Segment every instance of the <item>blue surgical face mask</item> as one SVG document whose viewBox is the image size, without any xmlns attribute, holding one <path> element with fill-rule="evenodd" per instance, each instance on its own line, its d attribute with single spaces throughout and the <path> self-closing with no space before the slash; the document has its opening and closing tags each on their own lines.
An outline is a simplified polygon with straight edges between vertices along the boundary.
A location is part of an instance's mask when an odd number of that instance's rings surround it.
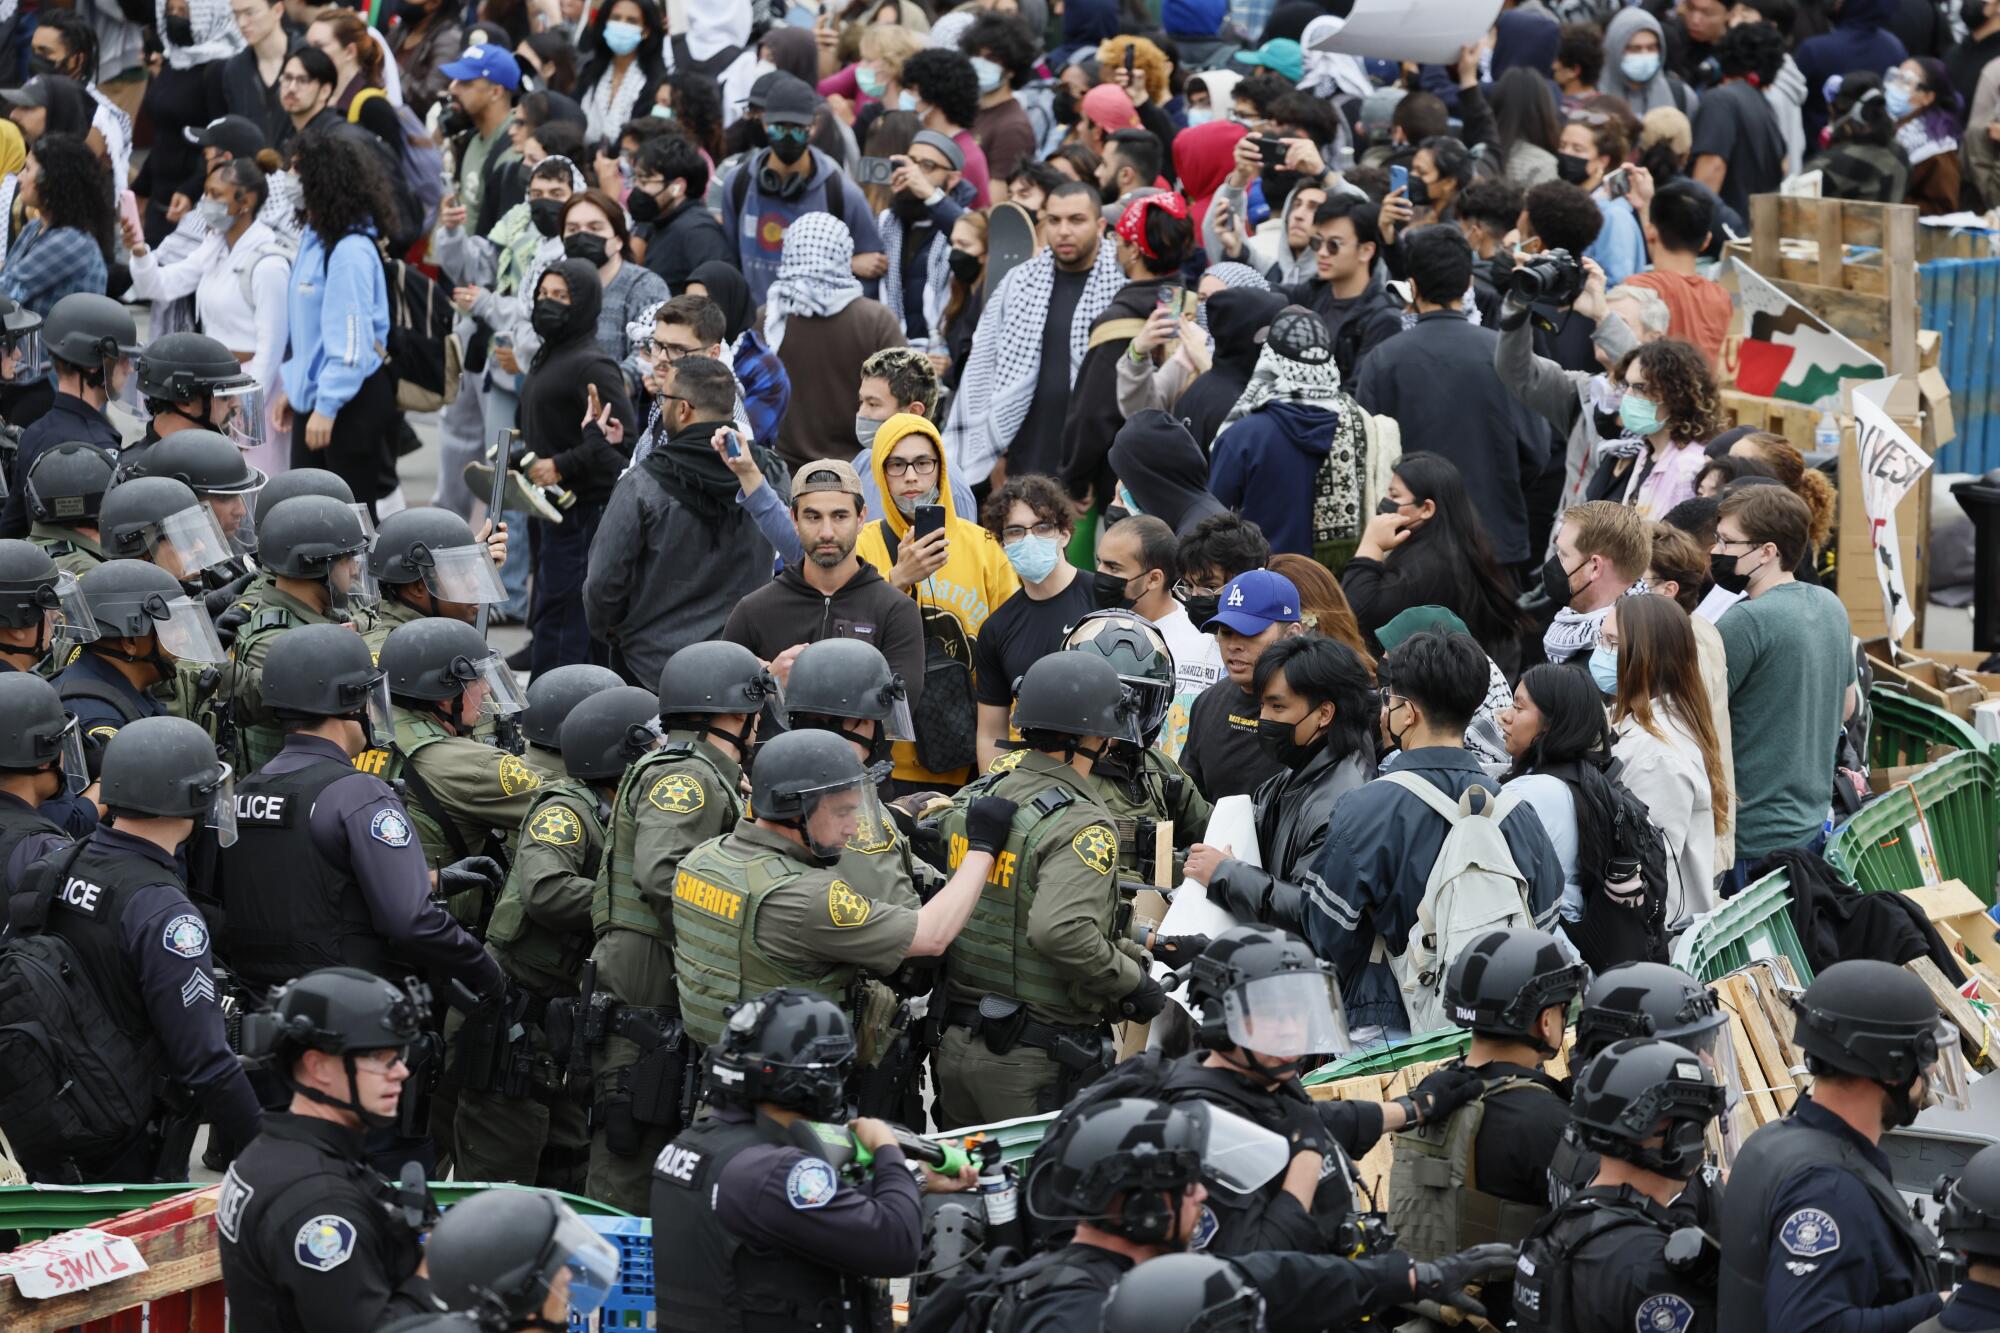
<svg viewBox="0 0 2000 1333">
<path fill-rule="evenodd" d="M 879 72 L 864 65 L 856 68 L 856 80 L 859 91 L 869 98 L 880 99 L 885 89 L 885 84 Z"/>
<path fill-rule="evenodd" d="M 913 91 L 906 89 L 899 93 L 897 108 L 900 111 L 913 113 L 917 111 L 919 100 Z"/>
<path fill-rule="evenodd" d="M 1000 87 L 1004 77 L 1004 70 L 996 63 L 981 56 L 972 56 L 969 61 L 975 73 L 979 89 L 982 95 L 992 93 Z"/>
<path fill-rule="evenodd" d="M 1664 424 L 1654 402 L 1628 389 L 1620 402 L 1619 413 L 1621 424 L 1635 437 L 1648 438 L 1662 429 Z"/>
<path fill-rule="evenodd" d="M 656 103 L 649 111 L 650 116 L 671 121 L 675 119 L 675 113 L 672 107 L 658 104 Z"/>
<path fill-rule="evenodd" d="M 1053 572 L 1064 548 L 1056 538 L 1044 538 L 1031 535 L 1003 546 L 1003 553 L 1024 583 L 1039 583 Z"/>
<path fill-rule="evenodd" d="M 1626 53 L 1621 59 L 1620 69 L 1625 78 L 1633 84 L 1645 84 L 1654 78 L 1661 70 L 1662 58 L 1658 51 Z"/>
<path fill-rule="evenodd" d="M 1600 644 L 1592 652 L 1588 665 L 1589 673 L 1602 694 L 1615 696 L 1617 689 L 1617 651 Z"/>
<path fill-rule="evenodd" d="M 628 55 L 637 49 L 645 32 L 640 25 L 621 21 L 612 21 L 606 23 L 603 34 L 606 45 L 615 55 Z"/>
<path fill-rule="evenodd" d="M 882 422 L 857 415 L 855 419 L 855 437 L 858 447 L 865 450 L 870 448 Z"/>
<path fill-rule="evenodd" d="M 1892 81 L 1885 84 L 1883 90 L 1885 105 L 1892 120 L 1899 121 L 1912 111 L 1911 91 L 1906 84 L 1899 81 Z"/>
<path fill-rule="evenodd" d="M 1186 112 L 1187 126 L 1191 128 L 1210 123 L 1216 119 L 1216 113 L 1212 107 L 1189 107 Z"/>
</svg>

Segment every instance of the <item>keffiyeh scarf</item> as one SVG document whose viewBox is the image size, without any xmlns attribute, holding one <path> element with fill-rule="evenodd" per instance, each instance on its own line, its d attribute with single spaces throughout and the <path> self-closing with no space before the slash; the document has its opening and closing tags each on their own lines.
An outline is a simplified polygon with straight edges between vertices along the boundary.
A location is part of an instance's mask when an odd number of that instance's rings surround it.
<svg viewBox="0 0 2000 1333">
<path fill-rule="evenodd" d="M 1905 151 L 1912 168 L 1931 158 L 1958 151 L 1959 140 L 1951 131 L 1951 121 L 1948 116 L 1919 114 L 1902 123 L 1896 130 L 1896 142 Z"/>
<path fill-rule="evenodd" d="M 776 352 L 782 345 L 788 319 L 793 316 L 828 317 L 838 313 L 862 295 L 862 287 L 850 269 L 854 252 L 852 235 L 843 222 L 825 213 L 807 213 L 786 230 L 778 274 L 766 292 L 765 342 Z"/>
<path fill-rule="evenodd" d="M 1331 359 L 1320 365 L 1290 360 L 1267 343 L 1243 392 L 1217 431 L 1217 440 L 1232 424 L 1276 401 L 1322 409 L 1332 417 L 1330 452 L 1314 474 L 1313 535 L 1315 557 L 1339 556 L 1338 546 L 1357 544 L 1367 516 L 1363 512 L 1366 481 L 1371 472 L 1366 433 L 1360 406 L 1342 391 L 1339 369 Z"/>
<path fill-rule="evenodd" d="M 180 46 L 166 41 L 164 54 L 167 61 L 175 70 L 189 70 L 208 63 L 224 59 L 244 49 L 246 44 L 238 29 L 226 0 L 189 0 L 189 15 L 195 40 L 192 45 Z M 163 35 L 167 32 L 166 0 L 155 0 L 157 31 Z"/>
<path fill-rule="evenodd" d="M 1213 277 L 1223 282 L 1226 289 L 1238 289 L 1247 288 L 1266 291 L 1271 290 L 1271 284 L 1263 275 L 1247 264 L 1231 261 L 1208 265 L 1202 277 Z M 1208 315 L 1207 304 L 1204 300 L 1197 314 L 1197 324 L 1204 332 L 1208 332 Z"/>
<path fill-rule="evenodd" d="M 882 301 L 903 324 L 906 337 L 912 333 L 905 315 L 905 294 L 903 290 L 903 250 L 908 226 L 891 210 L 883 210 L 878 216 L 878 228 L 883 238 L 887 269 L 882 281 Z M 939 315 L 949 288 L 949 240 L 945 232 L 934 227 L 925 262 L 926 279 L 923 307 L 926 326 L 932 338 L 942 338 L 944 332 L 939 326 Z"/>
<path fill-rule="evenodd" d="M 1559 610 L 1544 636 L 1544 650 L 1549 662 L 1559 663 L 1595 647 L 1602 623 L 1611 608 L 1607 606 L 1594 611 L 1581 611 L 1565 606 Z M 1643 577 L 1620 596 L 1644 595 L 1647 589 Z"/>
</svg>

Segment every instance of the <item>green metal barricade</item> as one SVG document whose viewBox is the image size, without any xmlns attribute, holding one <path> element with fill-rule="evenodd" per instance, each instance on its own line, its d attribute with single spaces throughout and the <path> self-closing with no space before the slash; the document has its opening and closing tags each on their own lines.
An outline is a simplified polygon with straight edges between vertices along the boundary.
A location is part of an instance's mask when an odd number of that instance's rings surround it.
<svg viewBox="0 0 2000 1333">
<path fill-rule="evenodd" d="M 1996 809 L 1992 759 L 1986 751 L 1960 750 L 1920 769 L 1908 781 L 1874 799 L 1833 832 L 1824 854 L 1829 863 L 1866 893 L 1912 889 L 1940 879 L 1958 879 L 1989 905 L 1993 903 L 1996 859 Z"/>
<path fill-rule="evenodd" d="M 1869 690 L 1870 721 L 1868 762 L 1873 769 L 1925 764 L 1930 761 L 1931 748 L 1938 745 L 1984 753 L 1989 749 L 1987 743 L 1969 723 L 1951 713 L 1878 684 Z"/>
<path fill-rule="evenodd" d="M 1463 1055 L 1469 1045 L 1471 1034 L 1464 1029 L 1448 1028 L 1407 1038 L 1399 1042 L 1355 1052 L 1322 1066 L 1305 1076 L 1303 1082 L 1309 1086 L 1333 1082 L 1352 1077 L 1392 1073 L 1416 1064 L 1444 1061 Z"/>
<path fill-rule="evenodd" d="M 1814 978 L 1788 910 L 1791 897 L 1788 876 L 1782 871 L 1775 871 L 1756 880 L 1682 934 L 1674 946 L 1672 964 L 1703 981 L 1712 981 L 1743 966 L 1782 955 L 1787 958 L 1802 985 Z"/>
</svg>

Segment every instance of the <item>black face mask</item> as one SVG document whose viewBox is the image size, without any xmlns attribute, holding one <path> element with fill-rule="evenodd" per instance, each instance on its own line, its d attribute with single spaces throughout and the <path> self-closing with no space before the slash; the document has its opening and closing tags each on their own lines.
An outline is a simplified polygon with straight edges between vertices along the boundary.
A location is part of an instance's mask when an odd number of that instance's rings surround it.
<svg viewBox="0 0 2000 1333">
<path fill-rule="evenodd" d="M 1412 174 L 1407 180 L 1406 198 L 1413 205 L 1419 207 L 1428 206 L 1431 202 L 1430 184 L 1427 180 Z"/>
<path fill-rule="evenodd" d="M 1574 572 L 1566 568 L 1557 554 L 1550 554 L 1540 572 L 1542 590 L 1558 608 L 1569 607 L 1574 594 L 1569 581 Z"/>
<path fill-rule="evenodd" d="M 758 119 L 746 117 L 744 123 L 747 143 L 753 149 L 759 149 L 771 146 L 767 127 Z"/>
<path fill-rule="evenodd" d="M 568 323 L 570 308 L 568 304 L 544 297 L 534 303 L 531 316 L 531 328 L 545 340 L 551 339 L 561 333 Z"/>
<path fill-rule="evenodd" d="M 60 69 L 56 63 L 39 54 L 31 52 L 28 58 L 28 68 L 31 76 L 48 76 L 60 73 Z"/>
<path fill-rule="evenodd" d="M 1380 515 L 1399 514 L 1401 506 L 1391 498 L 1385 497 L 1378 502 L 1376 513 Z"/>
<path fill-rule="evenodd" d="M 543 198 L 528 200 L 530 220 L 535 230 L 543 237 L 554 238 L 559 232 L 565 205 L 564 201 Z"/>
<path fill-rule="evenodd" d="M 1580 186 L 1588 179 L 1590 172 L 1590 161 L 1585 157 L 1568 154 L 1559 154 L 1557 158 L 1558 176 L 1561 181 Z"/>
<path fill-rule="evenodd" d="M 1323 747 L 1324 731 L 1317 733 L 1311 741 L 1301 744 L 1295 738 L 1296 724 L 1274 719 L 1260 719 L 1257 726 L 1257 742 L 1260 749 L 1268 758 L 1293 771 L 1300 769 Z"/>
<path fill-rule="evenodd" d="M 608 260 L 608 249 L 606 239 L 590 232 L 577 232 L 565 237 L 563 243 L 565 255 L 569 258 L 576 259 L 601 267 Z"/>
<path fill-rule="evenodd" d="M 166 40 L 173 45 L 185 47 L 195 45 L 195 37 L 191 18 L 186 16 L 170 16 L 166 18 L 165 31 Z"/>
<path fill-rule="evenodd" d="M 1710 555 L 1710 575 L 1716 585 L 1733 594 L 1745 594 L 1754 571 L 1747 573 L 1740 572 L 1738 567 L 1740 556 L 1724 553 Z"/>
<path fill-rule="evenodd" d="M 983 270 L 983 260 L 978 256 L 966 251 L 952 249 L 947 257 L 948 269 L 952 277 L 963 283 L 970 285 L 979 279 Z"/>
<path fill-rule="evenodd" d="M 1135 604 L 1135 600 L 1127 595 L 1128 580 L 1113 574 L 1100 571 L 1093 574 L 1093 583 L 1092 587 L 1095 606 L 1101 610 L 1119 609 L 1128 611 Z"/>
<path fill-rule="evenodd" d="M 1191 621 L 1197 630 L 1201 630 L 1218 613 L 1220 602 L 1219 594 L 1193 595 L 1185 599 L 1184 605 Z"/>
<path fill-rule="evenodd" d="M 626 198 L 626 210 L 633 221 L 642 224 L 652 223 L 658 219 L 662 211 L 658 198 L 635 187 Z"/>
<path fill-rule="evenodd" d="M 794 165 L 806 155 L 809 145 L 806 141 L 795 137 L 788 136 L 771 143 L 771 154 L 781 163 L 788 166 Z"/>
</svg>

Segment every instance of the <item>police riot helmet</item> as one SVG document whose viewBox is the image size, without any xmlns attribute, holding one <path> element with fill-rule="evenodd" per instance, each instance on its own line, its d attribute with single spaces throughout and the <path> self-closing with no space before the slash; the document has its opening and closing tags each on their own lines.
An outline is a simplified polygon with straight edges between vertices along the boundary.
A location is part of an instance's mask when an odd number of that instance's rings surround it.
<svg viewBox="0 0 2000 1333">
<path fill-rule="evenodd" d="M 372 744 L 392 731 L 386 680 L 365 640 L 343 625 L 315 624 L 292 627 L 274 637 L 264 662 L 262 696 L 264 705 L 279 717 L 304 719 L 351 718 L 362 722 Z"/>
<path fill-rule="evenodd" d="M 1096 737 L 1142 743 L 1139 729 L 1140 701 L 1109 660 L 1088 653 L 1060 652 L 1041 657 L 1029 667 L 1017 686 L 1012 723 L 1034 749 L 1073 750 L 1075 738 Z"/>
<path fill-rule="evenodd" d="M 815 725 L 799 718 L 826 719 L 835 725 L 825 727 L 866 748 L 871 761 L 886 757 L 891 742 L 914 740 L 906 686 L 876 646 L 853 639 L 826 639 L 809 644 L 797 655 L 789 675 L 785 695 L 786 712 L 796 726 Z M 872 738 L 840 724 L 844 720 L 878 722 Z"/>
<path fill-rule="evenodd" d="M 242 449 L 223 434 L 207 429 L 188 429 L 163 436 L 154 444 L 140 451 L 121 470 L 121 477 L 171 477 L 184 483 L 199 496 L 220 495 L 252 495 L 267 483 L 267 475 L 250 464 Z"/>
<path fill-rule="evenodd" d="M 526 742 L 552 752 L 560 751 L 562 725 L 569 714 L 583 700 L 606 690 L 623 687 L 623 678 L 609 668 L 587 663 L 571 663 L 534 675 L 526 691 L 526 707 L 521 720 L 521 733 Z"/>
<path fill-rule="evenodd" d="M 193 580 L 204 570 L 227 561 L 233 553 L 212 512 L 187 484 L 171 477 L 146 476 L 117 481 L 101 501 L 98 524 L 101 545 L 107 557 L 149 559 L 173 570 L 182 580 Z"/>
<path fill-rule="evenodd" d="M 741 645 L 719 640 L 691 644 L 676 651 L 664 664 L 657 693 L 658 709 L 663 727 L 669 730 L 692 730 L 698 737 L 721 736 L 732 742 L 740 758 L 748 755 L 756 728 L 756 715 L 768 707 L 781 726 L 787 721 L 782 691 L 775 677 L 754 654 Z M 727 715 L 745 715 L 747 719 L 735 733 L 717 726 L 709 719 Z"/>
<path fill-rule="evenodd" d="M 373 543 L 371 567 L 384 585 L 407 586 L 422 583 L 433 598 L 462 605 L 498 604 L 508 599 L 487 545 L 477 539 L 468 522 L 449 510 L 432 507 L 412 507 L 385 518 L 379 526 Z"/>
<path fill-rule="evenodd" d="M 319 495 L 298 495 L 262 512 L 258 527 L 259 563 L 266 572 L 276 576 L 315 581 L 329 581 L 330 591 L 339 580 L 331 577 L 338 567 L 351 577 L 346 596 L 367 599 L 374 589 L 368 558 L 368 538 L 353 508 L 335 499 Z"/>
<path fill-rule="evenodd" d="M 812 855 L 826 865 L 837 861 L 848 840 L 860 829 L 880 827 L 881 814 L 873 780 L 847 740 L 831 732 L 807 729 L 784 732 L 761 745 L 752 772 L 751 809 L 756 819 L 788 826 L 800 833 Z M 855 793 L 852 809 L 820 814 L 826 801 L 843 793 Z M 857 827 L 848 829 L 842 816 L 852 814 Z"/>
<path fill-rule="evenodd" d="M 355 1113 L 371 1126 L 382 1127 L 391 1122 L 366 1110 L 359 1095 L 355 1056 L 381 1050 L 406 1051 L 424 1037 L 429 1007 L 428 989 L 414 980 L 409 991 L 364 970 L 344 966 L 319 969 L 273 989 L 266 1009 L 246 1015 L 243 1027 L 243 1054 L 266 1062 L 288 1087 L 309 1099 Z M 295 1064 L 307 1049 L 342 1056 L 348 1077 L 349 1099 L 343 1102 L 296 1081 Z"/>
<path fill-rule="evenodd" d="M 1145 745 L 1152 745 L 1163 726 L 1174 694 L 1176 665 L 1170 647 L 1157 627 L 1130 610 L 1108 609 L 1088 612 L 1064 635 L 1063 648 L 1097 654 L 1112 663 L 1120 679 L 1134 691 L 1140 706 L 1140 732 Z"/>
<path fill-rule="evenodd" d="M 75 575 L 58 569 L 45 550 L 30 541 L 0 538 L 0 626 L 17 629 L 43 628 L 34 645 L 17 648 L 0 646 L 0 651 L 40 657 L 48 651 L 48 628 L 52 614 L 60 632 L 75 642 L 96 636 Z"/>
<path fill-rule="evenodd" d="M 0 367 L 0 381 L 20 384 L 46 377 L 47 368 L 43 358 L 42 345 L 43 320 L 40 315 L 11 298 L 0 296 L 0 350 L 19 359 L 10 371 Z"/>
<path fill-rule="evenodd" d="M 560 725 L 560 746 L 565 768 L 572 778 L 589 783 L 615 783 L 629 767 L 657 744 L 659 737 L 656 726 L 657 699 L 653 692 L 622 685 L 596 693 L 578 703 Z"/>
<path fill-rule="evenodd" d="M 289 469 L 270 477 L 255 499 L 256 522 L 261 526 L 264 516 L 285 500 L 305 495 L 317 495 L 333 499 L 352 508 L 356 504 L 351 488 L 337 474 L 322 468 L 305 467 Z"/>
<path fill-rule="evenodd" d="M 1655 1037 L 1617 1040 L 1583 1065 L 1574 1082 L 1570 1125 L 1584 1147 L 1675 1179 L 1688 1180 L 1702 1164 L 1709 1124 L 1726 1111 L 1728 1094 L 1712 1068 L 1690 1049 Z"/>
<path fill-rule="evenodd" d="M 1983 1148 L 1973 1156 L 1959 1176 L 1942 1183 L 1939 1195 L 1943 1207 L 1938 1220 L 1939 1238 L 1945 1247 L 1975 1262 L 2000 1263 L 2000 1143 Z"/>
<path fill-rule="evenodd" d="M 1849 959 L 1828 966 L 1790 1003 L 1796 1018 L 1793 1042 L 1804 1052 L 1811 1072 L 1841 1074 L 1870 1080 L 1882 1085 L 1892 1101 L 1891 1128 L 1912 1122 L 1920 1108 L 1913 1093 L 1917 1080 L 1932 1075 L 1932 1092 L 1950 1095 L 1962 1088 L 1963 1066 L 1957 1031 L 1944 1020 L 1926 984 L 1899 966 L 1872 959 Z"/>
<path fill-rule="evenodd" d="M 1278 1069 L 1259 1061 L 1261 1072 L 1272 1073 L 1293 1067 L 1308 1054 L 1344 1054 L 1350 1047 L 1336 977 L 1302 939 L 1280 928 L 1254 924 L 1235 926 L 1217 935 L 1191 964 L 1186 996 L 1198 1008 L 1197 1039 L 1209 1049 L 1233 1048 L 1284 1062 Z"/>
<path fill-rule="evenodd" d="M 721 1036 L 709 1049 L 709 1091 L 715 1099 L 746 1106 L 769 1103 L 821 1120 L 839 1117 L 845 1109 L 847 1080 L 857 1053 L 851 1022 L 837 1003 L 803 988 L 777 988 L 729 1007 Z"/>
<path fill-rule="evenodd" d="M 47 353 L 72 368 L 99 373 L 104 363 L 139 354 L 137 330 L 133 316 L 122 303 L 102 294 L 74 293 L 58 300 L 49 312 L 41 331 Z"/>
<path fill-rule="evenodd" d="M 483 687 L 482 713 L 492 716 L 509 716 L 525 710 L 526 700 L 503 658 L 472 625 L 449 617 L 429 617 L 399 625 L 388 635 L 379 652 L 378 663 L 386 675 L 391 698 L 432 705 L 452 700 L 475 687 Z"/>
<path fill-rule="evenodd" d="M 587 1316 L 601 1305 L 619 1279 L 618 1249 L 593 1230 L 553 1193 L 536 1189 L 488 1189 L 464 1199 L 445 1212 L 424 1244 L 429 1281 L 436 1296 L 451 1310 L 471 1314 L 486 1333 L 507 1333 L 525 1324 L 543 1328 L 543 1311 L 553 1289 L 561 1287 L 569 1314 Z"/>
<path fill-rule="evenodd" d="M 1104 1333 L 1260 1333 L 1266 1328 L 1264 1297 L 1239 1268 L 1225 1259 L 1201 1253 L 1179 1253 L 1156 1256 L 1132 1267 L 1117 1282 L 1105 1304 L 1100 1326 Z"/>
<path fill-rule="evenodd" d="M 1586 969 L 1572 962 L 1554 936 L 1527 927 L 1491 931 L 1475 939 L 1450 963 L 1444 993 L 1453 1020 L 1480 1035 L 1531 1042 L 1548 1055 L 1556 1052 L 1536 1030 L 1537 1020 L 1548 1007 L 1568 1004 L 1580 992 Z"/>
<path fill-rule="evenodd" d="M 0 770 L 16 773 L 41 771 L 57 763 L 78 790 L 76 779 L 87 780 L 79 723 L 67 713 L 56 687 L 31 671 L 0 672 Z"/>
<path fill-rule="evenodd" d="M 93 526 L 98 523 L 102 501 L 114 478 L 117 463 L 103 448 L 86 442 L 74 441 L 57 445 L 39 454 L 28 468 L 24 484 L 26 504 L 35 522 L 61 526 Z"/>
<path fill-rule="evenodd" d="M 204 395 L 243 393 L 258 386 L 256 378 L 248 374 L 228 347 L 213 337 L 192 331 L 170 333 L 153 340 L 138 354 L 137 385 L 140 395 L 152 404 L 155 413 Z"/>
<path fill-rule="evenodd" d="M 156 636 L 156 649 L 178 660 L 218 663 L 225 659 L 220 640 L 203 603 L 193 599 L 173 573 L 146 561 L 114 558 L 86 572 L 78 582 L 87 623 L 93 633 L 63 634 L 64 641 L 71 644 L 107 637 L 135 639 Z M 171 672 L 171 662 L 160 663 L 163 673 Z M 97 651 L 110 652 L 109 646 L 100 645 Z"/>
<path fill-rule="evenodd" d="M 1580 1065 L 1617 1040 L 1654 1036 L 1698 1050 L 1726 1027 L 1727 1017 L 1714 990 L 1677 968 L 1656 962 L 1641 961 L 1619 964 L 1597 975 L 1584 993 L 1583 1005 L 1575 1024 L 1574 1055 Z"/>
<path fill-rule="evenodd" d="M 214 744 L 199 725 L 178 717 L 152 716 L 126 723 L 106 744 L 100 767 L 100 800 L 114 814 L 195 820 L 217 829 L 219 845 L 229 847 L 235 840 L 232 767 L 216 758 Z"/>
</svg>

